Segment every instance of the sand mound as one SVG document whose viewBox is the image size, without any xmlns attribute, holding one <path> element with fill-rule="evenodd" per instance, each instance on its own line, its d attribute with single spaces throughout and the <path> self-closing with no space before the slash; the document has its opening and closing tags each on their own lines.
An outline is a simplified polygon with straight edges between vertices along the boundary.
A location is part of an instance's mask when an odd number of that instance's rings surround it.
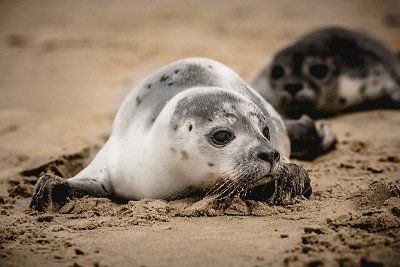
<svg viewBox="0 0 400 267">
<path fill-rule="evenodd" d="M 400 253 L 400 220 L 398 212 L 400 207 L 399 182 L 398 180 L 394 182 L 384 182 L 376 181 L 370 184 L 366 190 L 362 190 L 349 197 L 356 208 L 351 213 L 338 216 L 333 219 L 327 219 L 327 226 L 323 227 L 306 227 L 301 238 L 301 245 L 291 251 L 292 255 L 288 256 L 285 260 L 286 263 L 295 262 L 301 260 L 310 264 L 333 264 L 343 266 L 378 264 L 385 258 L 385 262 L 390 265 L 396 265 L 398 259 L 395 252 Z"/>
</svg>

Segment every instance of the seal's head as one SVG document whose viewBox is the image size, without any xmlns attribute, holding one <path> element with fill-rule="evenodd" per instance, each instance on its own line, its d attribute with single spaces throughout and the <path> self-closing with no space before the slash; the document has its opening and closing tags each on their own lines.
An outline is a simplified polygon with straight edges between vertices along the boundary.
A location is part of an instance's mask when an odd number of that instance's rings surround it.
<svg viewBox="0 0 400 267">
<path fill-rule="evenodd" d="M 196 184 L 205 189 L 215 186 L 221 181 L 234 184 L 246 184 L 266 176 L 274 174 L 280 161 L 280 154 L 275 148 L 271 141 L 271 134 L 275 134 L 270 129 L 274 123 L 254 103 L 240 95 L 224 89 L 212 88 L 197 88 L 188 90 L 182 93 L 174 108 L 173 114 L 169 122 L 169 157 L 181 162 L 175 165 L 174 170 L 179 176 L 191 179 L 190 184 Z"/>
<path fill-rule="evenodd" d="M 275 106 L 278 106 L 280 110 L 289 116 L 295 118 L 303 114 L 316 115 L 313 113 L 325 113 L 330 112 L 330 105 L 326 103 L 334 95 L 337 82 L 337 75 L 335 63 L 332 57 L 313 47 L 307 47 L 307 51 L 304 51 L 303 47 L 288 47 L 277 54 L 265 74 L 270 83 L 271 90 L 273 90 Z"/>
</svg>

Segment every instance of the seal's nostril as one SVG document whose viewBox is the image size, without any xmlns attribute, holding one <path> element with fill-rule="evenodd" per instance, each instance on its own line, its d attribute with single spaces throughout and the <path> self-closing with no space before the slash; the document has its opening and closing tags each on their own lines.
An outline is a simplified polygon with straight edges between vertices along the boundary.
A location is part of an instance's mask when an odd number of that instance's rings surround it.
<svg viewBox="0 0 400 267">
<path fill-rule="evenodd" d="M 258 154 L 258 158 L 262 159 L 262 160 L 270 162 L 269 161 L 269 155 L 266 153 L 263 152 Z"/>
<path fill-rule="evenodd" d="M 272 163 L 276 162 L 275 163 L 279 161 L 280 157 L 280 155 L 278 151 L 274 150 L 275 151 L 267 152 L 262 152 L 257 155 L 261 160 L 266 161 L 272 164 Z"/>
<path fill-rule="evenodd" d="M 280 159 L 280 155 L 278 151 L 274 151 L 276 152 L 273 152 L 273 158 L 275 162 L 278 162 Z"/>
</svg>

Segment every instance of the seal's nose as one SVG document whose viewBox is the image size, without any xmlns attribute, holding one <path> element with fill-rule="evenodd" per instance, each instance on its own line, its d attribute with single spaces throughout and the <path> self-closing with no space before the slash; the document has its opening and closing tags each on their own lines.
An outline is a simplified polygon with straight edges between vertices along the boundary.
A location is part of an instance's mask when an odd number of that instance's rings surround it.
<svg viewBox="0 0 400 267">
<path fill-rule="evenodd" d="M 259 159 L 269 162 L 270 164 L 277 163 L 279 161 L 280 157 L 280 155 L 278 151 L 276 150 L 272 150 L 274 151 L 266 152 L 262 152 L 257 155 Z"/>
<path fill-rule="evenodd" d="M 303 84 L 301 83 L 289 83 L 285 85 L 284 88 L 287 91 L 293 96 L 297 94 L 296 93 L 303 89 Z"/>
</svg>

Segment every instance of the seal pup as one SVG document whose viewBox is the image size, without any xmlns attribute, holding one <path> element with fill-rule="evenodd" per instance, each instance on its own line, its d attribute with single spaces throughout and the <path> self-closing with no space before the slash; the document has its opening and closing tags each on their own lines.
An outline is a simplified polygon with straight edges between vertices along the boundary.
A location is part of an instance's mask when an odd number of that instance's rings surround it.
<svg viewBox="0 0 400 267">
<path fill-rule="evenodd" d="M 271 63 L 265 66 L 252 82 L 252 86 L 282 114 L 296 118 L 303 114 L 307 114 L 313 117 L 324 115 L 330 115 L 364 104 L 368 107 L 387 102 L 400 103 L 400 78 L 399 61 L 393 53 L 382 43 L 364 34 L 337 27 L 325 28 L 310 33 L 276 53 Z"/>
<path fill-rule="evenodd" d="M 302 194 L 307 196 L 311 193 L 310 180 L 305 170 L 301 167 L 289 162 L 291 147 L 289 137 L 294 135 L 287 132 L 284 122 L 274 108 L 227 66 L 212 60 L 203 58 L 190 58 L 174 62 L 152 73 L 140 84 L 130 92 L 120 107 L 115 118 L 111 136 L 89 165 L 74 177 L 69 179 L 64 179 L 51 175 L 44 175 L 39 181 L 30 207 L 39 210 L 46 210 L 49 206 L 58 207 L 69 198 L 87 195 L 99 197 L 113 197 L 126 200 L 134 200 L 150 198 L 175 199 L 197 193 L 204 194 L 221 190 L 246 191 L 251 183 L 267 177 L 266 182 L 276 182 L 273 177 L 279 177 L 281 168 L 285 174 L 281 180 L 286 184 L 291 184 L 290 192 L 294 195 Z M 312 146 L 301 148 L 311 152 L 326 151 L 332 144 L 331 136 L 326 130 L 309 123 L 290 121 L 288 131 L 312 128 L 317 143 Z"/>
</svg>

